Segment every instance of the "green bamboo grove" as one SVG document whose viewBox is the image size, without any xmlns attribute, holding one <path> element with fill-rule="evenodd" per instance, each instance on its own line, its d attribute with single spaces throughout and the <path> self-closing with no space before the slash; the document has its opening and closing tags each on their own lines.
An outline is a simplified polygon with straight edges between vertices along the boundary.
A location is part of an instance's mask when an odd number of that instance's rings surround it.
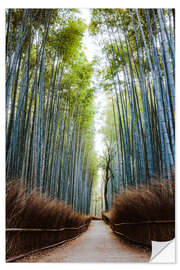
<svg viewBox="0 0 180 270">
<path fill-rule="evenodd" d="M 102 162 L 98 162 L 97 155 L 94 149 L 95 133 L 94 117 L 95 113 L 94 97 L 95 87 L 92 87 L 92 77 L 97 64 L 97 60 L 88 61 L 83 49 L 83 44 L 82 40 L 87 26 L 78 14 L 78 9 L 6 9 L 6 155 L 6 174 L 7 182 L 13 179 L 21 179 L 21 183 L 30 192 L 34 187 L 41 193 L 45 193 L 47 197 L 61 200 L 73 206 L 74 211 L 86 214 L 90 213 L 92 196 L 93 183 L 97 183 L 98 163 L 104 170 L 104 181 L 105 211 L 111 206 L 113 195 L 117 192 L 121 192 L 134 185 L 137 189 L 141 184 L 145 184 L 147 188 L 152 184 L 152 179 L 171 179 L 175 169 L 175 9 L 91 9 L 91 22 L 89 26 L 89 31 L 99 42 L 102 49 L 101 63 L 96 81 L 103 87 L 109 98 L 109 109 L 103 131 L 106 145 L 106 150 Z"/>
<path fill-rule="evenodd" d="M 34 188 L 43 193 L 48 197 L 59 199 L 73 206 L 74 211 L 87 214 L 90 210 L 92 184 L 97 171 L 93 149 L 93 123 L 94 111 L 93 96 L 94 90 L 91 86 L 91 76 L 93 72 L 93 62 L 88 62 L 82 48 L 82 37 L 87 26 L 77 15 L 77 10 L 71 9 L 7 9 L 6 14 L 6 173 L 7 181 L 20 178 L 22 183 L 29 192 Z"/>
<path fill-rule="evenodd" d="M 112 197 L 115 192 L 120 192 L 132 186 L 138 187 L 140 184 L 144 184 L 148 187 L 151 183 L 151 179 L 156 178 L 162 179 L 165 178 L 171 179 L 173 173 L 175 164 L 175 10 L 165 9 L 94 9 L 92 12 L 92 19 L 90 27 L 92 34 L 97 36 L 103 49 L 104 61 L 107 67 L 102 71 L 104 78 L 104 88 L 111 97 L 111 119 L 113 123 L 113 130 L 110 135 L 106 135 L 107 149 L 104 159 L 105 185 L 106 189 L 105 196 L 105 209 L 107 210 L 110 206 L 112 201 Z M 109 176 L 106 175 L 109 169 Z M 106 124 L 106 129 L 110 128 Z"/>
</svg>

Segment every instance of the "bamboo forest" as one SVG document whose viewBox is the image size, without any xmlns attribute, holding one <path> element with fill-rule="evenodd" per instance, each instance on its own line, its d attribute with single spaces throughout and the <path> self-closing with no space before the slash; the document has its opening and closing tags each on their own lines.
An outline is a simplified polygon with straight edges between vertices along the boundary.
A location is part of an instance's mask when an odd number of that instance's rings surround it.
<svg viewBox="0 0 180 270">
<path fill-rule="evenodd" d="M 63 239 L 56 236 L 55 231 L 45 241 L 34 232 L 37 241 L 26 246 L 15 229 L 52 229 L 81 226 L 79 233 L 84 232 L 83 225 L 86 229 L 92 220 L 103 220 L 117 232 L 125 234 L 130 238 L 134 238 L 129 228 L 115 228 L 116 223 L 158 220 L 168 220 L 167 228 L 163 227 L 167 236 L 158 241 L 167 241 L 174 237 L 175 146 L 175 9 L 104 9 L 100 8 L 88 9 L 74 9 L 57 8 L 53 9 L 5 9 L 6 33 L 5 47 L 6 79 L 6 197 L 6 223 L 7 255 L 8 259 L 34 249 L 40 248 L 76 236 L 77 232 L 64 234 Z M 149 240 L 157 240 L 155 231 L 148 240 L 142 236 L 136 240 L 148 243 Z M 140 235 L 141 228 L 136 227 L 135 234 Z M 22 232 L 23 237 L 29 239 L 26 232 Z M 16 241 L 18 248 L 11 250 Z"/>
</svg>

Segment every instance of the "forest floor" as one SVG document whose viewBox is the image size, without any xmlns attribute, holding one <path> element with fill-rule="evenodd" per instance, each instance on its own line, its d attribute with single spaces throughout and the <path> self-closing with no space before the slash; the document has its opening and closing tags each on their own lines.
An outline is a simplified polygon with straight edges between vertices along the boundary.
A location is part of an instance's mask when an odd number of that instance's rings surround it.
<svg viewBox="0 0 180 270">
<path fill-rule="evenodd" d="M 101 221 L 92 221 L 87 231 L 80 236 L 74 240 L 52 249 L 36 253 L 30 256 L 16 262 L 86 262 L 91 263 L 102 262 L 100 263 L 107 262 L 149 262 L 151 255 L 151 251 L 145 248 L 131 244 L 117 237 L 112 231 L 109 226 L 105 224 Z"/>
</svg>

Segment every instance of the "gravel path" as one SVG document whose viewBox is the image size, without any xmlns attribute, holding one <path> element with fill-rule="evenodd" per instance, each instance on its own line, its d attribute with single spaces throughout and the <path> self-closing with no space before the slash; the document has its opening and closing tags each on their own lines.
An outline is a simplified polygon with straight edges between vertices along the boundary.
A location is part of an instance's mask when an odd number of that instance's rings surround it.
<svg viewBox="0 0 180 270">
<path fill-rule="evenodd" d="M 151 252 L 144 248 L 130 244 L 125 241 L 120 239 L 115 235 L 112 232 L 108 225 L 106 225 L 101 221 L 92 221 L 90 225 L 88 230 L 75 240 L 71 241 L 53 249 L 40 252 L 20 260 L 18 262 L 89 262 L 148 262 L 151 256 Z"/>
</svg>

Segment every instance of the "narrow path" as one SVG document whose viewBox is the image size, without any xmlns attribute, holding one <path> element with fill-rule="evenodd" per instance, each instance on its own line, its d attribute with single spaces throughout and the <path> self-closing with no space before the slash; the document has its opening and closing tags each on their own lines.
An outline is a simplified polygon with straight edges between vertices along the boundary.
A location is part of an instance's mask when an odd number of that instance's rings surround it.
<svg viewBox="0 0 180 270">
<path fill-rule="evenodd" d="M 67 243 L 63 245 L 50 250 L 43 251 L 43 252 L 32 255 L 23 260 L 19 260 L 19 262 L 148 262 L 151 256 L 151 252 L 144 248 L 130 244 L 125 241 L 120 239 L 112 233 L 111 229 L 101 221 L 93 221 L 90 225 L 88 230 L 75 240 Z"/>
</svg>

